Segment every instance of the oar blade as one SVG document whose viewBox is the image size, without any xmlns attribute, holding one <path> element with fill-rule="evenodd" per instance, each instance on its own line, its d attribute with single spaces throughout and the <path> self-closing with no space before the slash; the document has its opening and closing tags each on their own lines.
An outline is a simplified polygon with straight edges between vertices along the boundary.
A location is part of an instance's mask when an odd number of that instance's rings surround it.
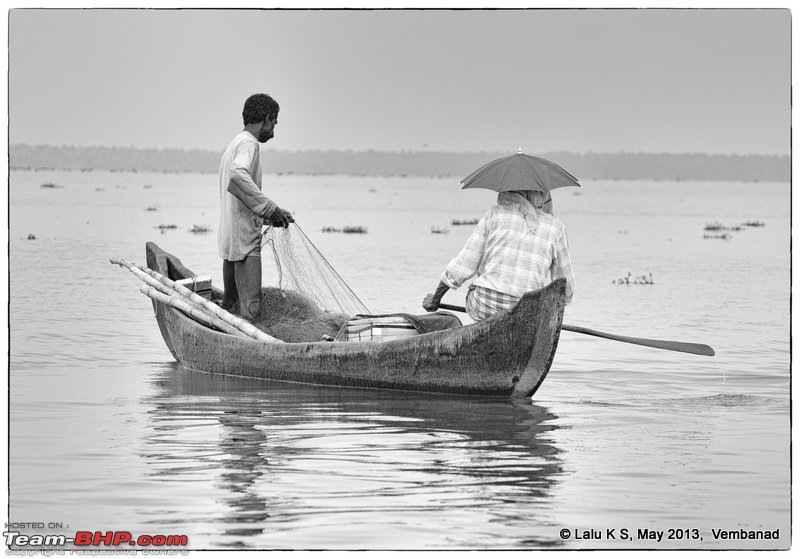
<svg viewBox="0 0 800 559">
<path fill-rule="evenodd" d="M 663 340 L 658 340 L 615 335 L 586 328 L 562 324 L 562 330 L 586 334 L 622 342 L 662 349 L 699 355 L 710 356 L 715 356 L 715 350 L 708 345 L 693 343 Z"/>
</svg>

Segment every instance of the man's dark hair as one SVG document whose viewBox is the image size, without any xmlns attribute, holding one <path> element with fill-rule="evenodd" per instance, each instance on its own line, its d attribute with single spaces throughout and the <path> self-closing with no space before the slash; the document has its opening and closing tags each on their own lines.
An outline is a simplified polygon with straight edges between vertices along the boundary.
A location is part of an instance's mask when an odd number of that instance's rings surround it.
<svg viewBox="0 0 800 559">
<path fill-rule="evenodd" d="M 280 108 L 278 103 L 271 97 L 267 94 L 259 93 L 250 96 L 245 102 L 242 114 L 244 125 L 252 123 L 258 123 L 269 117 L 273 119 L 277 116 Z"/>
</svg>

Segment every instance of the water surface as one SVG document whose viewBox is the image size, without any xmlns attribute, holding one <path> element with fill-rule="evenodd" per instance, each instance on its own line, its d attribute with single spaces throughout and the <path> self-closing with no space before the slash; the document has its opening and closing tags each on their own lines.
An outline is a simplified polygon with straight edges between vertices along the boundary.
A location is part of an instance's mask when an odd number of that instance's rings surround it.
<svg viewBox="0 0 800 559">
<path fill-rule="evenodd" d="M 150 302 L 138 292 L 138 279 L 107 260 L 118 256 L 143 263 L 145 242 L 152 239 L 197 272 L 222 280 L 214 233 L 190 234 L 192 225 L 217 226 L 215 175 L 40 171 L 12 171 L 10 178 L 10 244 L 9 513 L 11 522 L 60 522 L 64 529 L 188 535 L 190 549 L 492 549 L 599 548 L 786 549 L 790 544 L 789 299 L 790 225 L 788 184 L 584 181 L 584 188 L 555 191 L 556 214 L 566 223 L 578 285 L 577 300 L 567 308 L 563 322 L 623 335 L 707 343 L 718 351 L 714 358 L 656 350 L 563 331 L 551 373 L 530 402 L 328 387 L 226 378 L 187 370 L 174 363 L 156 327 Z M 421 298 L 436 287 L 443 267 L 463 244 L 471 228 L 450 225 L 451 220 L 478 218 L 493 200 L 491 192 L 459 190 L 456 178 L 265 176 L 268 193 L 293 212 L 306 234 L 373 312 L 421 312 Z M 576 531 L 662 530 L 697 529 L 697 540 L 575 539 Z M 718 540 L 712 529 L 780 530 L 779 541 Z M 727 239 L 704 238 L 708 222 L 734 226 L 752 219 L 766 225 L 730 232 Z M 322 227 L 366 226 L 366 235 L 322 234 Z M 654 285 L 618 285 L 628 275 L 652 275 Z M 446 294 L 445 302 L 463 304 L 463 291 Z M 449 234 L 430 234 L 433 226 L 449 228 Z"/>
</svg>

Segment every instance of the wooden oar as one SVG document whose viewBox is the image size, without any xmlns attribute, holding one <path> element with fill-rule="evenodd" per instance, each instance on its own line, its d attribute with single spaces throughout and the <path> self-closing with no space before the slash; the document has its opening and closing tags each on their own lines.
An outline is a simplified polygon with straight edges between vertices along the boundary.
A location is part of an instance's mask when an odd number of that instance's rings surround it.
<svg viewBox="0 0 800 559">
<path fill-rule="evenodd" d="M 615 335 L 587 328 L 562 324 L 562 330 L 591 335 L 612 340 L 655 348 L 700 355 L 712 356 L 716 355 L 714 349 L 707 345 L 692 343 L 649 339 Z M 460 312 L 467 312 L 464 307 L 440 303 L 438 308 Z"/>
</svg>

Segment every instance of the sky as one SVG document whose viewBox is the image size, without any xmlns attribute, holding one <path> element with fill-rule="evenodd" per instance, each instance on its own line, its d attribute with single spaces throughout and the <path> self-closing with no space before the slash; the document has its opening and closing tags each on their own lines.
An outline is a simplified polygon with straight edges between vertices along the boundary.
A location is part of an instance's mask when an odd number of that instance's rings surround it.
<svg viewBox="0 0 800 559">
<path fill-rule="evenodd" d="M 281 150 L 476 151 L 543 153 L 554 151 L 589 152 L 645 152 L 789 155 L 791 131 L 791 12 L 787 9 L 486 9 L 269 10 L 37 9 L 17 8 L 8 13 L 8 71 L 9 143 L 221 150 L 242 127 L 241 109 L 249 94 L 266 91 L 281 104 L 279 123 L 268 147 Z"/>
</svg>

